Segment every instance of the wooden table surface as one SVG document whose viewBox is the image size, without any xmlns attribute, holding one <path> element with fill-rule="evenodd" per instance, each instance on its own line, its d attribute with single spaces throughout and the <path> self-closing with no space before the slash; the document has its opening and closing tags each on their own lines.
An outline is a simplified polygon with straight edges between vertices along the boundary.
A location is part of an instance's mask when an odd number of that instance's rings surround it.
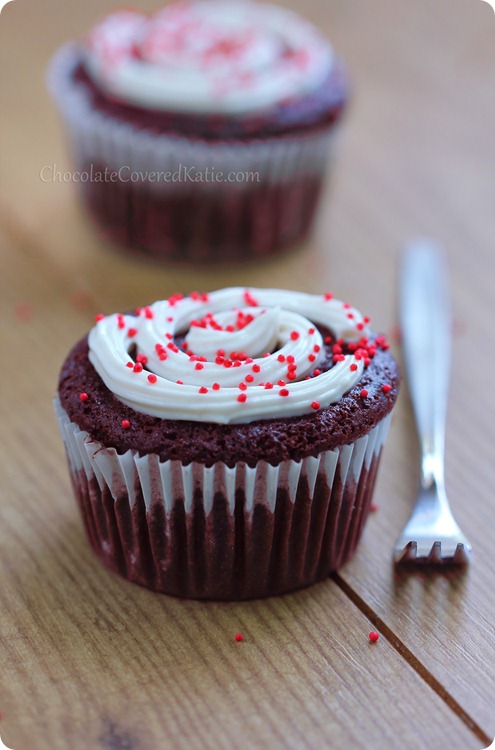
<svg viewBox="0 0 495 750">
<path fill-rule="evenodd" d="M 97 17 L 114 6 L 114 0 L 20 0 L 5 6 L 0 19 L 0 109 L 1 385 L 2 401 L 0 469 L 0 736 L 14 750 L 101 750 L 347 748 L 362 750 L 482 750 L 495 736 L 495 597 L 493 415 L 493 303 L 495 216 L 495 17 L 488 4 L 475 0 L 305 0 L 304 13 L 326 31 L 349 64 L 355 90 L 334 179 L 326 192 L 311 242 L 282 260 L 222 270 L 159 268 L 123 258 L 99 240 L 80 212 L 74 184 L 43 183 L 39 171 L 46 165 L 69 168 L 60 126 L 44 86 L 44 70 L 51 53 L 61 43 L 84 32 Z M 389 332 L 395 325 L 396 257 L 405 240 L 422 233 L 443 241 L 449 253 L 456 324 L 447 441 L 447 488 L 457 518 L 475 547 L 472 565 L 463 577 L 394 577 L 391 562 L 392 543 L 407 517 L 415 495 L 418 459 L 410 407 L 404 390 L 399 400 L 376 491 L 379 510 L 370 517 L 356 558 L 334 577 L 310 589 L 271 600 L 229 604 L 189 602 L 151 593 L 108 573 L 90 552 L 72 495 L 51 402 L 60 365 L 70 345 L 90 327 L 95 313 L 125 310 L 179 291 L 236 284 L 286 287 L 318 292 L 328 288 L 372 315 L 376 327 Z M 372 628 L 382 635 L 375 645 L 367 641 Z M 136 0 L 136 7 L 153 8 L 149 0 Z"/>
</svg>

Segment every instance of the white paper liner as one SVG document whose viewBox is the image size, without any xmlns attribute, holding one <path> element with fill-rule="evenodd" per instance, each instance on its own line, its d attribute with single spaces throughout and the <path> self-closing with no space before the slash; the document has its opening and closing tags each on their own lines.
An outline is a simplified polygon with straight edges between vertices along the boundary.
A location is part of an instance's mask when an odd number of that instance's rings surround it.
<svg viewBox="0 0 495 750">
<path fill-rule="evenodd" d="M 71 421 L 57 398 L 54 405 L 62 437 L 66 447 L 72 472 L 76 474 L 83 469 L 89 481 L 95 477 L 101 490 L 108 486 L 114 500 L 122 497 L 123 488 L 127 488 L 130 507 L 133 507 L 137 486 L 141 488 L 148 512 L 154 502 L 162 503 L 168 515 L 172 510 L 172 504 L 177 497 L 183 497 L 186 513 L 191 512 L 194 489 L 201 486 L 205 516 L 211 511 L 216 490 L 220 488 L 228 500 L 230 512 L 234 514 L 236 491 L 242 489 L 245 495 L 245 512 L 252 514 L 257 503 L 265 505 L 273 513 L 279 487 L 287 490 L 290 499 L 294 504 L 300 479 L 306 477 L 312 499 L 318 474 L 323 474 L 331 492 L 337 464 L 340 468 L 339 477 L 343 487 L 349 478 L 357 482 L 363 469 L 368 470 L 374 457 L 378 457 L 387 435 L 391 418 L 388 414 L 367 434 L 352 444 L 321 453 L 316 457 L 306 457 L 300 461 L 286 460 L 275 466 L 261 460 L 253 468 L 240 461 L 233 469 L 219 461 L 210 467 L 195 462 L 185 466 L 178 460 L 161 461 L 155 453 L 140 457 L 137 452 L 130 450 L 120 456 L 114 448 L 105 447 Z"/>
<path fill-rule="evenodd" d="M 242 141 L 210 142 L 203 140 L 177 136 L 158 135 L 140 130 L 130 124 L 120 122 L 93 108 L 83 88 L 71 81 L 71 75 L 80 58 L 77 46 L 72 43 L 64 46 L 56 53 L 49 67 L 48 78 L 49 89 L 64 119 L 78 166 L 86 170 L 88 164 L 103 164 L 111 170 L 126 168 L 126 177 L 131 173 L 174 173 L 181 168 L 193 168 L 195 174 L 213 168 L 224 173 L 259 173 L 259 182 L 228 183 L 230 188 L 248 189 L 250 185 L 286 183 L 301 175 L 322 176 L 339 130 L 338 124 L 330 126 L 323 131 L 311 134 Z M 145 182 L 152 191 L 174 191 L 191 185 L 191 181 L 174 182 L 162 180 Z M 218 189 L 219 183 L 207 181 L 194 184 L 196 190 Z"/>
</svg>

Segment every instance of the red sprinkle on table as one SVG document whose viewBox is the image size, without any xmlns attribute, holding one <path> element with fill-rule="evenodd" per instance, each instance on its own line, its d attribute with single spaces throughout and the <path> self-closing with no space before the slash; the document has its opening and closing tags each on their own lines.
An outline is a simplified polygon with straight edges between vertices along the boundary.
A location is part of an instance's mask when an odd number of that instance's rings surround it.
<svg viewBox="0 0 495 750">
<path fill-rule="evenodd" d="M 235 636 L 235 641 L 238 642 L 242 642 L 243 640 L 243 635 L 241 633 L 237 633 Z"/>
<path fill-rule="evenodd" d="M 88 394 L 84 392 L 82 394 L 81 392 L 79 398 L 81 402 L 86 402 L 89 398 Z"/>
<path fill-rule="evenodd" d="M 122 428 L 126 429 L 130 428 L 130 422 L 131 421 L 124 419 L 121 423 Z"/>
<path fill-rule="evenodd" d="M 372 630 L 369 634 L 369 638 L 370 642 L 374 643 L 378 641 L 379 637 L 379 635 L 377 632 L 373 631 Z"/>
</svg>

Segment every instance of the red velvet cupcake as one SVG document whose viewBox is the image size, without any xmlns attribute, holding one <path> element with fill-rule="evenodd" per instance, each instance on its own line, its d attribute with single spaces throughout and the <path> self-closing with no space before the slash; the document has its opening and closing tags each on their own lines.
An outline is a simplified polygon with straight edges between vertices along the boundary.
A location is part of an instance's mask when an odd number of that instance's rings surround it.
<svg viewBox="0 0 495 750">
<path fill-rule="evenodd" d="M 163 260 L 214 261 L 226 262 L 270 256 L 304 239 L 310 228 L 320 193 L 327 159 L 347 97 L 347 84 L 343 68 L 327 41 L 309 24 L 285 9 L 257 3 L 198 0 L 173 4 L 149 17 L 133 11 L 119 11 L 102 20 L 83 43 L 66 45 L 53 57 L 48 82 L 68 131 L 85 205 L 105 236 L 142 255 Z"/>
<path fill-rule="evenodd" d="M 313 295 L 269 289 L 227 289 L 209 294 L 178 295 L 127 315 L 103 316 L 88 335 L 73 348 L 61 370 L 56 408 L 68 456 L 72 481 L 90 543 L 103 563 L 129 580 L 158 591 L 185 597 L 234 600 L 278 594 L 311 584 L 343 565 L 354 553 L 368 515 L 380 457 L 399 386 L 399 371 L 383 336 L 374 335 L 358 311 L 328 295 Z"/>
</svg>

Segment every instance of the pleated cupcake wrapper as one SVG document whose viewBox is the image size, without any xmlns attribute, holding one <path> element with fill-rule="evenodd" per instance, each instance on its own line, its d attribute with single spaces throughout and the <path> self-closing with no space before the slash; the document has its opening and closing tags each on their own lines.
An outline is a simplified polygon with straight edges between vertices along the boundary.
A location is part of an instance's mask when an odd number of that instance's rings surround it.
<svg viewBox="0 0 495 750">
<path fill-rule="evenodd" d="M 261 460 L 252 468 L 241 462 L 232 468 L 219 461 L 210 467 L 197 463 L 185 465 L 176 460 L 161 461 L 156 454 L 141 456 L 130 450 L 122 455 L 94 440 L 71 421 L 57 399 L 55 408 L 77 495 L 84 495 L 91 508 L 83 509 L 83 516 L 90 514 L 96 519 L 102 515 L 102 498 L 106 498 L 103 535 L 93 524 L 92 545 L 105 563 L 131 579 L 155 589 L 184 596 L 226 599 L 269 595 L 300 587 L 325 576 L 351 556 L 359 539 L 368 512 L 380 454 L 389 427 L 390 415 L 381 420 L 370 432 L 353 443 L 300 461 L 286 460 L 275 466 Z M 167 574 L 167 553 L 155 550 L 179 543 L 170 538 L 180 513 L 180 528 L 187 528 L 177 559 L 190 561 L 187 570 L 177 570 L 177 561 L 169 563 L 173 571 Z M 208 568 L 208 557 L 215 558 L 219 549 L 234 549 L 241 539 L 247 552 L 223 558 L 218 569 L 212 564 L 209 581 L 204 579 L 206 573 L 195 570 L 198 554 L 206 559 L 200 564 Z M 146 540 L 154 539 L 148 561 L 139 570 L 139 538 L 143 538 L 144 527 Z M 111 534 L 119 536 L 116 544 L 131 561 L 131 565 L 111 560 Z M 133 519 L 140 532 L 123 531 L 122 515 Z M 218 505 L 222 502 L 222 522 L 215 528 L 219 516 Z M 280 561 L 274 557 L 275 546 L 280 553 Z M 263 575 L 263 566 L 269 557 L 269 566 Z M 162 532 L 164 540 L 156 539 Z"/>
<path fill-rule="evenodd" d="M 65 121 L 78 165 L 85 169 L 88 164 L 103 164 L 111 170 L 126 168 L 124 176 L 127 181 L 132 173 L 175 173 L 193 168 L 193 176 L 211 167 L 224 173 L 259 173 L 260 183 L 281 183 L 290 181 L 297 175 L 322 175 L 336 128 L 332 127 L 314 134 L 241 141 L 211 142 L 199 139 L 155 134 L 140 130 L 131 124 L 122 123 L 107 115 L 94 109 L 82 87 L 72 81 L 71 76 L 80 58 L 75 44 L 68 44 L 61 48 L 52 60 L 48 75 L 48 87 Z M 190 179 L 174 182 L 154 177 L 147 183 L 151 190 L 176 192 L 182 186 L 192 184 Z M 208 182 L 194 183 L 199 189 L 218 188 L 218 183 Z M 237 184 L 228 182 L 230 188 L 235 188 Z M 247 188 L 243 181 L 238 187 Z"/>
</svg>

